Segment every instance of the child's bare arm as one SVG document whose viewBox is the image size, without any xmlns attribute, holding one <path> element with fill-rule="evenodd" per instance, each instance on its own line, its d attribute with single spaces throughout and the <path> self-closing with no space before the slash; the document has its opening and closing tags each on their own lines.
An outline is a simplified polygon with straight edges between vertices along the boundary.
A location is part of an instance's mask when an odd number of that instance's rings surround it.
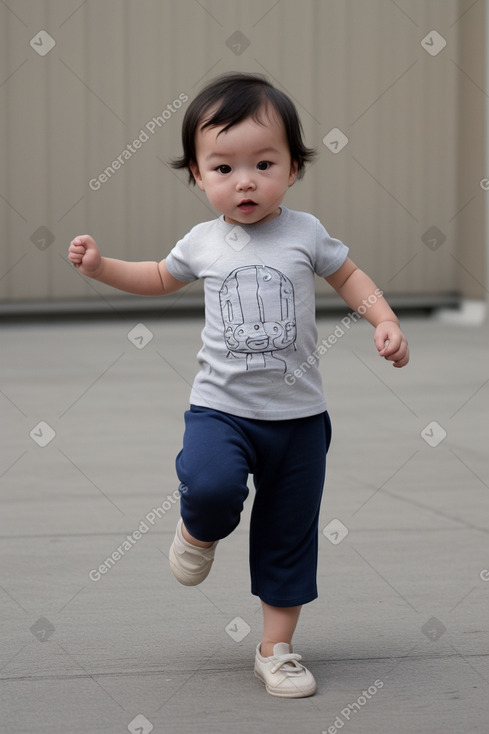
<svg viewBox="0 0 489 734">
<path fill-rule="evenodd" d="M 82 274 L 123 291 L 139 295 L 166 295 L 183 287 L 187 284 L 176 279 L 169 273 L 164 260 L 160 262 L 130 262 L 102 257 L 99 248 L 91 236 L 87 235 L 82 235 L 77 237 L 71 242 L 69 250 L 69 259 Z"/>
<path fill-rule="evenodd" d="M 361 313 L 366 320 L 375 327 L 374 339 L 379 355 L 394 363 L 395 368 L 405 366 L 409 360 L 408 344 L 399 326 L 399 321 L 380 291 L 368 275 L 357 267 L 351 259 L 347 258 L 342 267 L 326 280 L 352 309 Z"/>
</svg>

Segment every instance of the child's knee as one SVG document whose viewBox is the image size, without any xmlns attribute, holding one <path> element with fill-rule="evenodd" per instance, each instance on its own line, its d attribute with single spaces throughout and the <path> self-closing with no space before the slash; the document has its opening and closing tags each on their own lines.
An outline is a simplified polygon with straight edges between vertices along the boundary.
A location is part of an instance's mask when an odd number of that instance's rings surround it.
<svg viewBox="0 0 489 734">
<path fill-rule="evenodd" d="M 246 485 L 242 485 L 229 479 L 218 480 L 215 478 L 211 481 L 205 477 L 197 475 L 189 479 L 180 486 L 181 500 L 181 513 L 185 524 L 190 533 L 200 540 L 216 540 L 225 537 L 231 533 L 239 523 L 242 509 L 249 490 Z"/>
<path fill-rule="evenodd" d="M 192 477 L 187 477 L 180 490 L 183 502 L 197 508 L 208 511 L 221 510 L 225 508 L 232 508 L 241 511 L 245 499 L 248 494 L 248 490 L 247 486 L 227 476 L 210 476 L 203 473 L 199 473 Z"/>
</svg>

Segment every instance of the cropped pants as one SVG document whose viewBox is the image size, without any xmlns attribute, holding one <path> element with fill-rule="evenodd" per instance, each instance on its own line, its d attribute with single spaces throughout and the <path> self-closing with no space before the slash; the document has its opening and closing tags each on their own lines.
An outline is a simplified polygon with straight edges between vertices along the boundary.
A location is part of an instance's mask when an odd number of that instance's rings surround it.
<svg viewBox="0 0 489 734">
<path fill-rule="evenodd" d="M 238 525 L 242 509 L 249 492 L 247 484 L 249 475 L 253 474 L 255 493 L 250 523 L 249 554 L 252 593 L 268 604 L 280 607 L 297 606 L 317 598 L 318 520 L 326 467 L 326 456 L 331 439 L 331 425 L 327 411 L 307 418 L 276 421 L 267 421 L 242 418 L 209 408 L 192 405 L 186 413 L 183 447 L 176 460 L 177 473 L 180 481 L 181 514 L 186 528 L 194 538 L 204 541 L 214 541 L 228 536 Z"/>
</svg>

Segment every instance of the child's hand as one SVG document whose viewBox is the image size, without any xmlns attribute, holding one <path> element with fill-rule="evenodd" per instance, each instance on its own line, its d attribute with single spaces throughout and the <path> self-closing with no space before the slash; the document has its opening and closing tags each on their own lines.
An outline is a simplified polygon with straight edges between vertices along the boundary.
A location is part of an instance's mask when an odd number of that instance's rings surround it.
<svg viewBox="0 0 489 734">
<path fill-rule="evenodd" d="M 101 255 L 98 246 L 92 237 L 88 235 L 81 235 L 72 240 L 69 249 L 68 257 L 70 261 L 82 274 L 93 278 L 100 272 L 102 261 Z"/>
<path fill-rule="evenodd" d="M 407 341 L 397 323 L 393 321 L 385 321 L 378 324 L 375 330 L 374 339 L 379 355 L 392 362 L 394 367 L 404 367 L 409 361 L 409 351 Z"/>
</svg>

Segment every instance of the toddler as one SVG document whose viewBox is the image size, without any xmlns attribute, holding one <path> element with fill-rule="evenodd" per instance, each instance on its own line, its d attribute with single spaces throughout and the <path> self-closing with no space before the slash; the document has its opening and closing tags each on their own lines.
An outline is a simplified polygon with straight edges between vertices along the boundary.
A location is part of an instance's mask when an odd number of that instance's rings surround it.
<svg viewBox="0 0 489 734">
<path fill-rule="evenodd" d="M 184 117 L 182 135 L 183 155 L 171 164 L 188 172 L 191 183 L 196 183 L 220 216 L 194 227 L 161 262 L 129 262 L 103 257 L 90 235 L 76 236 L 69 247 L 69 258 L 82 274 L 132 294 L 166 295 L 201 277 L 205 285 L 205 324 L 198 359 L 200 367 L 191 391 L 189 409 L 185 414 L 184 445 L 175 462 L 180 483 L 181 515 L 169 553 L 171 571 L 183 585 L 198 585 L 209 575 L 218 542 L 236 528 L 248 492 L 247 479 L 252 473 L 255 489 L 250 525 L 250 556 L 251 592 L 260 598 L 263 611 L 263 637 L 255 652 L 255 673 L 271 695 L 292 698 L 314 695 L 316 680 L 290 645 L 302 606 L 317 597 L 318 520 L 331 428 L 318 367 L 314 274 L 324 277 L 353 311 L 369 303 L 363 315 L 375 328 L 374 341 L 379 355 L 400 368 L 409 362 L 408 347 L 397 318 L 371 279 L 354 264 L 344 243 L 332 238 L 313 215 L 288 209 L 281 203 L 288 189 L 301 176 L 315 152 L 305 146 L 297 111 L 289 98 L 260 75 L 231 73 L 213 80 L 190 104 Z"/>
</svg>

